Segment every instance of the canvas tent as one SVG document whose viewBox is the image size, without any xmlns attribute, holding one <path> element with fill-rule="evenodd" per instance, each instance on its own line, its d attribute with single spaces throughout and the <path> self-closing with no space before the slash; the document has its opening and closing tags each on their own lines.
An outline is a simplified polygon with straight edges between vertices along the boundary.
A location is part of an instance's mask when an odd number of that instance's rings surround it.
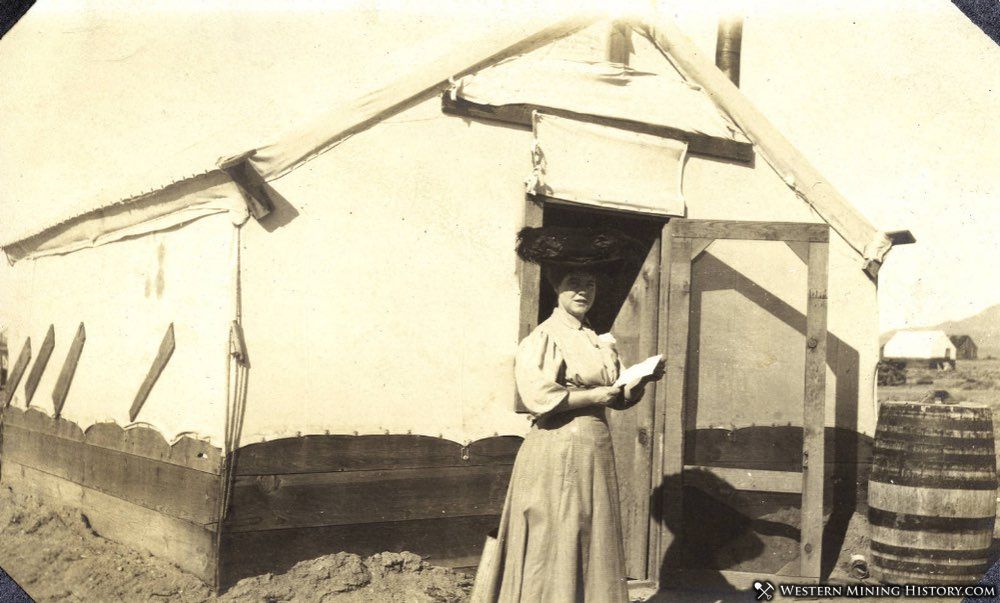
<svg viewBox="0 0 1000 603">
<path fill-rule="evenodd" d="M 847 484 L 851 501 L 874 428 L 874 372 L 878 358 L 876 277 L 893 237 L 874 228 L 807 163 L 709 62 L 668 22 L 625 24 L 572 20 L 492 29 L 474 44 L 452 43 L 372 93 L 337 104 L 270 144 L 248 141 L 275 126 L 240 120 L 201 146 L 147 161 L 153 174 L 136 195 L 114 180 L 77 208 L 45 209 L 35 223 L 25 222 L 2 243 L 11 265 L 2 272 L 11 355 L 24 357 L 5 392 L 2 480 L 84 506 L 99 532 L 155 552 L 219 585 L 331 550 L 411 549 L 452 565 L 474 565 L 485 533 L 495 525 L 515 450 L 529 423 L 516 412 L 510 368 L 516 343 L 551 306 L 536 269 L 518 262 L 512 251 L 515 233 L 524 224 L 614 223 L 646 241 L 650 253 L 638 274 L 620 274 L 595 322 L 619 334 L 627 362 L 659 349 L 672 360 L 667 382 L 613 422 L 632 578 L 656 579 L 690 521 L 680 521 L 681 481 L 714 480 L 737 490 L 803 494 L 803 576 L 818 570 L 824 482 Z M 629 63 L 605 61 L 603 44 L 608 29 L 634 37 Z M 824 432 L 834 441 L 829 471 L 801 475 L 803 447 L 822 456 Z M 115 65 L 125 77 L 146 68 L 142 54 Z M 0 46 L 15 49 L 30 42 L 15 29 Z M 30 63 L 28 56 L 12 52 L 2 70 Z M 654 517 L 655 497 L 671 501 L 670 511 Z M 43 199 L 37 181 L 18 190 Z M 20 26 L 47 28 L 29 14 Z M 206 148 L 223 158 L 205 164 Z"/>
<path fill-rule="evenodd" d="M 931 330 L 911 330 L 896 332 L 886 343 L 883 348 L 883 357 L 889 359 L 907 360 L 952 361 L 957 358 L 957 351 L 955 345 L 943 331 Z"/>
</svg>

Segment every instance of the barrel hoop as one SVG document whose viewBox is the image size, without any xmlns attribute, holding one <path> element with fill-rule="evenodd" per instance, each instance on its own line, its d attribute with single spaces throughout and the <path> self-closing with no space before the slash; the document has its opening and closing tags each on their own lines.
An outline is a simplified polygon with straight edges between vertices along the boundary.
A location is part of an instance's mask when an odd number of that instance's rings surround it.
<svg viewBox="0 0 1000 603">
<path fill-rule="evenodd" d="M 943 437 L 960 439 L 967 441 L 977 439 L 981 439 L 993 441 L 994 435 L 993 431 L 977 430 L 937 429 L 922 427 L 913 427 L 891 426 L 889 427 L 881 427 L 876 430 L 875 439 L 890 438 L 900 435 L 915 436 L 920 439 L 935 437 Z"/>
<path fill-rule="evenodd" d="M 989 445 L 977 446 L 971 446 L 966 443 L 959 446 L 943 446 L 915 440 L 900 440 L 892 438 L 887 438 L 880 440 L 876 440 L 874 444 L 874 451 L 904 452 L 908 454 L 916 454 L 982 456 L 995 456 L 995 450 L 992 440 L 989 440 Z"/>
<path fill-rule="evenodd" d="M 884 484 L 939 489 L 968 490 L 978 491 L 987 490 L 993 490 L 997 488 L 996 478 L 992 476 L 979 476 L 979 479 L 974 480 L 969 477 L 946 477 L 938 475 L 929 475 L 876 466 L 872 471 L 868 480 Z"/>
<path fill-rule="evenodd" d="M 882 418 L 877 427 L 914 427 L 923 429 L 936 430 L 981 431 L 992 431 L 993 425 L 991 420 L 966 419 L 946 417 L 932 417 L 923 415 L 911 416 L 904 416 L 895 415 Z"/>
<path fill-rule="evenodd" d="M 950 565 L 943 563 L 922 563 L 890 559 L 877 555 L 873 555 L 873 559 L 878 566 L 885 569 L 935 575 L 974 575 L 979 579 L 988 567 L 988 563 L 984 561 L 978 564 L 962 565 Z"/>
<path fill-rule="evenodd" d="M 939 414 L 952 415 L 991 416 L 992 413 L 988 407 L 984 405 L 960 405 L 962 406 L 921 403 L 904 402 L 894 401 L 887 401 L 882 403 L 883 413 L 891 415 L 900 414 Z"/>
<path fill-rule="evenodd" d="M 961 531 L 977 532 L 985 530 L 992 530 L 996 521 L 995 516 L 963 518 L 953 518 L 900 513 L 869 507 L 868 517 L 871 525 L 908 531 L 939 532 L 957 533 Z"/>
<path fill-rule="evenodd" d="M 907 433 L 896 432 L 889 434 L 877 432 L 875 442 L 917 443 L 929 446 L 964 448 L 973 447 L 982 447 L 986 450 L 994 450 L 994 440 L 992 436 L 960 437 L 937 435 L 930 435 L 926 433 Z"/>
<path fill-rule="evenodd" d="M 872 551 L 900 557 L 918 557 L 932 560 L 963 559 L 988 559 L 989 548 L 966 550 L 936 549 L 897 546 L 872 540 L 871 545 Z"/>
<path fill-rule="evenodd" d="M 996 462 L 996 454 L 954 453 L 941 452 L 939 448 L 938 453 L 920 452 L 913 450 L 887 449 L 876 444 L 874 451 L 875 463 L 881 458 L 890 464 L 919 465 L 923 467 L 930 466 L 957 466 L 954 468 L 969 467 L 973 468 L 986 467 L 995 470 Z"/>
</svg>

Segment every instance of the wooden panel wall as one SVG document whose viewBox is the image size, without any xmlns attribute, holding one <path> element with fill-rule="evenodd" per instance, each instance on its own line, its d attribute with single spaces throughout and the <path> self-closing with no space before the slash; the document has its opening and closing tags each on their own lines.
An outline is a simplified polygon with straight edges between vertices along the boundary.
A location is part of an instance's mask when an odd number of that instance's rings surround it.
<svg viewBox="0 0 1000 603">
<path fill-rule="evenodd" d="M 497 527 L 520 438 L 507 436 L 484 439 L 466 446 L 444 439 L 411 435 L 313 435 L 248 445 L 236 451 L 233 461 L 234 480 L 230 506 L 223 524 L 220 558 L 222 586 L 230 585 L 244 576 L 281 571 L 304 559 L 340 551 L 366 555 L 384 551 L 410 551 L 426 557 L 432 563 L 457 567 L 475 566 L 487 533 Z"/>
<path fill-rule="evenodd" d="M 4 411 L 2 448 L 3 462 L 0 481 L 24 491 L 81 509 L 97 533 L 108 538 L 167 559 L 211 584 L 215 583 L 217 558 L 215 545 L 222 455 L 219 449 L 199 440 L 182 438 L 171 446 L 157 431 L 141 426 L 125 430 L 113 423 L 94 424 L 85 431 L 71 421 L 51 418 L 38 410 L 9 407 Z"/>
</svg>

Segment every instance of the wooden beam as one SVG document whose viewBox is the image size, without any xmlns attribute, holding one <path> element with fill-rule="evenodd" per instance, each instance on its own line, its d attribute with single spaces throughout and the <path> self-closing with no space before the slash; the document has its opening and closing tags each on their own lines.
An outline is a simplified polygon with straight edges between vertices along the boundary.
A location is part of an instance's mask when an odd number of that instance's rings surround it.
<svg viewBox="0 0 1000 603">
<path fill-rule="evenodd" d="M 530 104 L 515 104 L 496 106 L 474 103 L 461 98 L 453 99 L 447 93 L 442 95 L 442 111 L 447 114 L 473 119 L 495 122 L 528 130 L 532 128 L 531 115 L 535 110 L 545 113 L 588 123 L 592 123 L 629 131 L 682 141 L 688 143 L 688 153 L 724 159 L 744 163 L 750 163 L 754 157 L 753 145 L 748 142 L 710 136 L 702 133 L 692 133 L 678 128 L 635 121 L 580 113 L 564 109 Z"/>
<path fill-rule="evenodd" d="M 79 360 L 81 355 L 86 338 L 84 323 L 81 322 L 76 335 L 72 343 L 63 366 L 59 375 L 52 394 L 54 413 L 54 417 L 59 417 L 64 406 L 67 395 Z"/>
<path fill-rule="evenodd" d="M 829 242 L 829 226 L 825 224 L 815 224 L 751 221 L 689 220 L 678 221 L 675 230 L 675 237 L 694 238 L 787 241 Z"/>
<path fill-rule="evenodd" d="M 672 234 L 673 222 L 666 222 L 661 229 L 658 297 L 659 297 L 657 325 L 657 350 L 666 350 L 668 341 L 670 276 L 672 252 Z M 665 453 L 664 429 L 667 419 L 666 384 L 662 381 L 656 384 L 654 404 L 653 441 L 651 468 L 650 492 L 658 492 L 662 487 Z M 652 500 L 649 522 L 649 552 L 647 558 L 647 577 L 658 583 L 664 549 L 661 544 L 664 527 L 661 521 L 662 507 L 662 496 Z"/>
<path fill-rule="evenodd" d="M 4 409 L 10 404 L 14 393 L 24 373 L 31 358 L 31 344 L 29 336 L 25 341 L 17 360 L 12 370 L 4 387 L 0 392 L 2 392 L 2 404 L 0 404 L 0 410 Z"/>
<path fill-rule="evenodd" d="M 684 465 L 685 471 L 702 471 L 722 479 L 737 490 L 801 494 L 802 490 L 802 474 L 797 471 L 779 471 L 706 466 L 698 465 Z M 696 478 L 692 480 L 688 480 L 691 484 L 697 486 Z"/>
<path fill-rule="evenodd" d="M 538 324 L 541 271 L 539 265 L 516 258 L 519 273 L 520 295 L 520 301 L 518 342 L 527 337 Z M 542 204 L 532 197 L 525 195 L 523 227 L 542 227 L 544 210 Z M 523 404 L 515 386 L 515 411 L 523 413 L 529 412 Z"/>
<path fill-rule="evenodd" d="M 803 241 L 784 241 L 787 246 L 802 260 L 802 262 L 808 265 L 808 255 L 810 243 Z"/>
<path fill-rule="evenodd" d="M 828 243 L 812 243 L 809 250 L 808 263 L 808 275 L 809 295 L 807 303 L 803 427 L 802 502 L 801 512 L 800 575 L 819 578 L 821 570 L 823 526 L 824 450 L 826 404 L 827 328 Z"/>
<path fill-rule="evenodd" d="M 44 339 L 38 355 L 25 384 L 25 406 L 29 406 L 54 347 L 54 327 L 51 323 Z"/>
<path fill-rule="evenodd" d="M 273 211 L 275 204 L 272 194 L 273 190 L 259 173 L 249 164 L 248 159 L 254 152 L 249 152 L 221 161 L 218 166 L 226 172 L 244 195 L 249 212 L 254 219 L 259 220 L 263 219 Z"/>
<path fill-rule="evenodd" d="M 691 253 L 691 261 L 693 262 L 713 243 L 715 239 L 693 239 L 691 244 L 692 248 Z"/>
<path fill-rule="evenodd" d="M 158 378 L 167 364 L 175 348 L 174 328 L 171 322 L 162 340 L 156 356 L 132 403 L 129 413 L 130 421 L 134 422 Z"/>
<path fill-rule="evenodd" d="M 671 531 L 683 525 L 682 483 L 683 472 L 685 406 L 685 380 L 688 346 L 688 334 L 690 313 L 691 241 L 685 238 L 673 238 L 672 243 L 669 290 L 668 338 L 666 351 L 665 400 L 665 415 L 663 423 L 664 445 L 663 449 L 662 480 L 660 487 L 661 520 L 664 525 L 661 534 L 659 560 L 681 537 L 683 533 Z"/>
</svg>

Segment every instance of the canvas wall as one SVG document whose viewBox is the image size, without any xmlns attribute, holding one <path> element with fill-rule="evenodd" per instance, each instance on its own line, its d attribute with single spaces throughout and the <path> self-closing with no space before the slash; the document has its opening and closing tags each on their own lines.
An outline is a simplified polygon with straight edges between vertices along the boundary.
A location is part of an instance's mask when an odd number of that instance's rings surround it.
<svg viewBox="0 0 1000 603">
<path fill-rule="evenodd" d="M 517 333 L 519 298 L 513 242 L 523 217 L 523 181 L 530 169 L 530 133 L 442 115 L 434 99 L 350 139 L 273 184 L 287 204 L 270 219 L 245 227 L 242 290 L 248 343 L 253 360 L 243 443 L 299 433 L 412 433 L 439 435 L 462 442 L 498 434 L 524 434 L 528 420 L 512 413 L 512 361 Z M 872 381 L 877 353 L 875 288 L 862 271 L 859 257 L 835 234 L 831 243 L 830 330 L 841 344 L 829 347 L 831 368 L 828 374 L 829 425 L 839 411 L 863 431 L 873 431 Z M 743 220 L 820 221 L 774 174 L 759 156 L 754 168 L 693 157 L 688 160 L 683 183 L 690 217 Z M 804 266 L 786 246 L 749 252 L 737 246 L 716 244 L 707 253 L 795 310 L 805 310 Z M 766 415 L 792 421 L 801 415 L 801 394 L 790 385 Z M 801 356 L 800 334 L 784 333 L 765 311 L 757 328 L 759 337 L 775 333 Z M 752 406 L 745 413 L 728 417 L 749 424 L 757 420 Z M 737 307 L 748 305 L 737 293 L 718 292 Z M 790 356 L 781 364 L 801 375 Z M 850 363 L 848 369 L 833 369 L 835 363 Z"/>
<path fill-rule="evenodd" d="M 16 357 L 27 337 L 31 338 L 34 365 L 49 325 L 54 325 L 55 347 L 29 406 L 53 414 L 52 392 L 80 322 L 85 324 L 86 341 L 61 415 L 85 428 L 96 422 L 114 421 L 123 426 L 129 425 L 129 409 L 171 322 L 175 330 L 175 350 L 136 420 L 157 428 L 169 442 L 182 432 L 211 439 L 213 444 L 221 445 L 226 398 L 225 371 L 229 325 L 234 315 L 234 258 L 236 230 L 228 214 L 218 214 L 169 230 L 63 255 L 23 261 L 3 268 L 3 302 L 0 308 L 12 356 Z M 25 376 L 14 394 L 12 405 L 25 408 Z"/>
</svg>

